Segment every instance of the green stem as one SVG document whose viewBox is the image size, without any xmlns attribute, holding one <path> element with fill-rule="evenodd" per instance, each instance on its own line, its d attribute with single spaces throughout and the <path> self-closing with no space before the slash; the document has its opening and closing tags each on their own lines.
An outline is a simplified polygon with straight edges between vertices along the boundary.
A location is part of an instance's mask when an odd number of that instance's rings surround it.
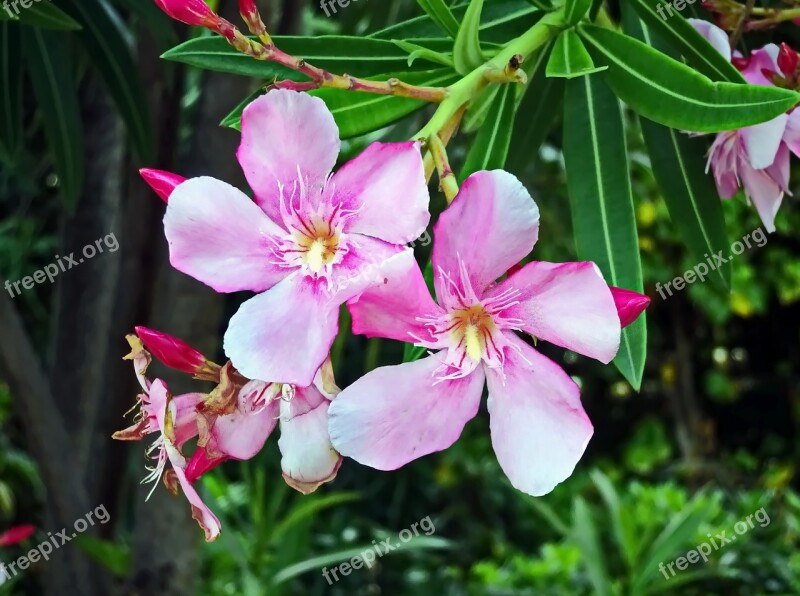
<svg viewBox="0 0 800 596">
<path fill-rule="evenodd" d="M 520 55 L 527 58 L 537 49 L 546 43 L 564 28 L 564 8 L 559 8 L 545 16 L 525 33 L 505 46 L 492 60 L 477 68 L 447 89 L 447 96 L 441 103 L 428 124 L 413 137 L 419 140 L 428 139 L 434 134 L 438 133 L 451 119 L 486 83 L 485 74 L 487 70 L 503 70 L 515 56 Z"/>
</svg>

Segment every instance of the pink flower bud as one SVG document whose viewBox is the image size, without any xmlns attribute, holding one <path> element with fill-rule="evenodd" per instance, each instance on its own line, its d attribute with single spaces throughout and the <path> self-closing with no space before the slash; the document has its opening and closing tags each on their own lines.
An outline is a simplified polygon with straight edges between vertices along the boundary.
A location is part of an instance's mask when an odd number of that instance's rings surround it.
<svg viewBox="0 0 800 596">
<path fill-rule="evenodd" d="M 246 20 L 257 15 L 258 15 L 258 10 L 255 4 L 254 0 L 239 0 L 239 11 Z"/>
<path fill-rule="evenodd" d="M 24 525 L 12 528 L 0 535 L 0 546 L 11 546 L 19 543 L 27 539 L 35 533 L 36 529 L 33 525 Z"/>
<path fill-rule="evenodd" d="M 184 177 L 164 171 L 153 169 L 145 169 L 139 171 L 141 176 L 147 183 L 166 204 L 168 201 L 169 197 L 176 187 L 186 180 Z"/>
<path fill-rule="evenodd" d="M 798 54 L 790 47 L 785 43 L 781 43 L 777 59 L 777 63 L 782 73 L 788 77 L 794 76 L 798 66 Z"/>
<path fill-rule="evenodd" d="M 206 27 L 212 25 L 219 17 L 209 7 L 204 0 L 154 0 L 159 8 L 172 18 L 192 26 L 201 26 Z"/>
<path fill-rule="evenodd" d="M 138 336 L 149 352 L 166 366 L 173 369 L 190 374 L 198 374 L 206 365 L 206 358 L 196 349 L 179 339 L 165 333 L 139 326 L 135 328 Z"/>
<path fill-rule="evenodd" d="M 637 292 L 610 286 L 610 288 L 620 319 L 622 328 L 629 326 L 636 320 L 651 302 L 650 298 Z"/>
</svg>

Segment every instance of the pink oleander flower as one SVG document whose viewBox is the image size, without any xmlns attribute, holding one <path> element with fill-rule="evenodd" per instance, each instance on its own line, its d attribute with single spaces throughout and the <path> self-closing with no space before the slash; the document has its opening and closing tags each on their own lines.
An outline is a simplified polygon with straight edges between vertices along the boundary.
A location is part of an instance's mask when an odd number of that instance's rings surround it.
<svg viewBox="0 0 800 596">
<path fill-rule="evenodd" d="M 0 535 L 0 547 L 6 547 L 18 544 L 28 539 L 35 533 L 36 529 L 34 525 L 24 525 L 15 527 L 9 529 Z"/>
<path fill-rule="evenodd" d="M 242 139 L 237 156 L 255 196 L 255 202 L 229 184 L 205 176 L 184 181 L 171 192 L 164 221 L 172 266 L 221 292 L 253 291 L 259 294 L 243 304 L 231 320 L 224 339 L 225 352 L 240 373 L 248 378 L 309 387 L 338 332 L 339 305 L 388 278 L 392 267 L 411 252 L 404 244 L 418 237 L 429 223 L 429 197 L 418 143 L 373 143 L 359 156 L 331 176 L 340 148 L 338 129 L 323 100 L 289 90 L 276 90 L 251 102 L 242 115 Z"/>
<path fill-rule="evenodd" d="M 774 221 L 785 192 L 789 194 L 789 176 L 790 152 L 800 156 L 800 113 L 796 110 L 763 123 L 740 129 L 718 133 L 710 149 L 707 168 L 712 169 L 719 194 L 724 200 L 735 196 L 741 185 L 756 208 L 765 227 L 769 233 L 776 231 Z M 731 53 L 728 37 L 722 29 L 706 21 L 689 19 L 690 23 L 727 59 L 732 61 L 751 85 L 774 85 L 773 77 L 782 75 L 794 77 L 795 73 L 782 72 L 791 63 L 790 56 L 786 56 L 778 62 L 781 49 L 773 43 L 752 51 L 748 59 Z"/>
<path fill-rule="evenodd" d="M 136 334 L 150 353 L 169 368 L 196 376 L 218 373 L 218 366 L 208 361 L 203 354 L 182 340 L 168 334 L 141 326 L 136 326 Z"/>
<path fill-rule="evenodd" d="M 467 179 L 451 206 L 441 216 L 435 226 L 433 256 L 436 302 L 431 298 L 420 270 L 412 255 L 404 255 L 404 267 L 385 284 L 367 291 L 349 303 L 355 333 L 414 342 L 431 350 L 431 355 L 418 361 L 376 369 L 351 385 L 333 400 L 329 413 L 329 428 L 333 446 L 343 455 L 380 470 L 394 470 L 421 456 L 448 448 L 458 439 L 466 423 L 477 414 L 484 384 L 488 382 L 492 443 L 500 465 L 515 487 L 531 495 L 545 495 L 572 473 L 594 431 L 581 405 L 579 388 L 564 370 L 513 333 L 523 332 L 607 363 L 613 359 L 620 345 L 621 323 L 611 291 L 594 263 L 583 262 L 559 264 L 532 261 L 500 282 L 495 281 L 531 251 L 538 237 L 539 211 L 531 196 L 515 177 L 503 171 L 479 172 Z"/>
</svg>

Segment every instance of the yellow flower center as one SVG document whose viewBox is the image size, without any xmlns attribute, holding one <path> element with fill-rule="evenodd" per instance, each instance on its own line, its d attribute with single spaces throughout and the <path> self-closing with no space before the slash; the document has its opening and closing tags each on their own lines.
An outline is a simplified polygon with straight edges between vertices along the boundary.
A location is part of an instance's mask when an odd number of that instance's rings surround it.
<svg viewBox="0 0 800 596">
<path fill-rule="evenodd" d="M 482 305 L 475 305 L 464 309 L 454 311 L 451 315 L 454 324 L 453 329 L 454 339 L 459 343 L 463 342 L 468 357 L 475 362 L 480 361 L 485 353 L 487 340 L 491 341 L 491 335 L 495 328 L 495 324 L 492 318 Z"/>
</svg>

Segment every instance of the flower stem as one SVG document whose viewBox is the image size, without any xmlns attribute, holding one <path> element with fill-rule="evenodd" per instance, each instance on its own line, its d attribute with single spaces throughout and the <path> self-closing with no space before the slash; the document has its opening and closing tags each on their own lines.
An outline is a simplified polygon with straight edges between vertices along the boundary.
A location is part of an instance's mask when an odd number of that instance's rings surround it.
<svg viewBox="0 0 800 596">
<path fill-rule="evenodd" d="M 505 70 L 518 56 L 526 58 L 564 28 L 564 9 L 560 8 L 546 15 L 525 33 L 505 46 L 492 60 L 474 70 L 448 88 L 446 96 L 429 122 L 413 137 L 420 140 L 427 139 L 442 129 L 458 110 L 467 103 L 487 82 L 486 74 Z"/>
<path fill-rule="evenodd" d="M 454 174 L 449 163 L 446 149 L 438 133 L 434 133 L 428 140 L 428 145 L 438 173 L 440 181 L 440 188 L 444 194 L 449 206 L 460 191 Z"/>
</svg>

